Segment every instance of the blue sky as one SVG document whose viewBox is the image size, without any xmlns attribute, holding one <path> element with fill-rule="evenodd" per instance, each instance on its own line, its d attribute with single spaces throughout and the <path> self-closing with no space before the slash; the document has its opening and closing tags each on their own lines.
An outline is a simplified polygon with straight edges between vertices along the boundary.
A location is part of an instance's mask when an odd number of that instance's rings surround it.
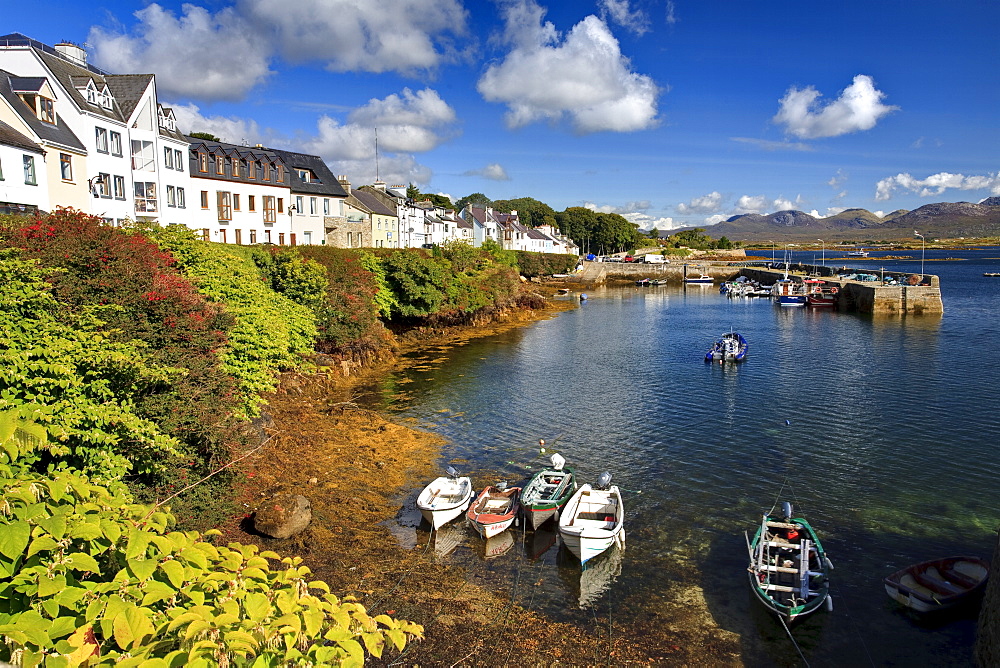
<svg viewBox="0 0 1000 668">
<path fill-rule="evenodd" d="M 977 201 L 1000 192 L 1000 50 L 994 29 L 1000 22 L 997 0 L 843 0 L 839 2 L 671 0 L 614 0 L 542 2 L 538 0 L 210 0 L 146 3 L 129 0 L 37 0 L 31 3 L 6 1 L 3 32 L 20 32 L 50 45 L 63 40 L 86 44 L 91 62 L 113 73 L 156 73 L 160 100 L 174 107 L 184 131 L 211 131 L 226 140 L 316 153 L 356 185 L 371 183 L 376 175 L 375 127 L 378 131 L 378 175 L 389 184 L 415 183 L 422 191 L 460 197 L 479 191 L 494 199 L 532 196 L 557 210 L 576 205 L 623 214 L 644 229 L 710 224 L 739 213 L 797 209 L 823 216 L 854 206 L 885 213 L 940 201 Z"/>
</svg>

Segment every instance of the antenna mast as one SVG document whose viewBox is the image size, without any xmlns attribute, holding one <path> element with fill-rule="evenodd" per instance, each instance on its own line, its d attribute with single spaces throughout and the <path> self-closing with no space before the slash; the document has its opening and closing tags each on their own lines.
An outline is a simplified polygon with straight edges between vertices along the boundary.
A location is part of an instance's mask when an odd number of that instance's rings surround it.
<svg viewBox="0 0 1000 668">
<path fill-rule="evenodd" d="M 375 151 L 376 173 L 376 181 L 379 181 L 379 161 L 378 150 L 377 129 L 376 125 L 374 129 L 375 147 Z"/>
</svg>

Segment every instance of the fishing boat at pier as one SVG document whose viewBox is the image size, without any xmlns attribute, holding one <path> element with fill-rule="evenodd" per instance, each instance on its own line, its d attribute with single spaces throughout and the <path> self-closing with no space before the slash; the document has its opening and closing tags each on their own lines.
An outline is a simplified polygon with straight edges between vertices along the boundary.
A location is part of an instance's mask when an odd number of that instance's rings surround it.
<svg viewBox="0 0 1000 668">
<path fill-rule="evenodd" d="M 819 279 L 807 279 L 803 281 L 806 294 L 806 301 L 808 306 L 813 307 L 831 307 L 836 306 L 839 290 L 837 286 L 828 284 L 827 282 Z"/>
<path fill-rule="evenodd" d="M 757 599 L 771 611 L 788 622 L 811 613 L 826 604 L 827 610 L 832 610 L 832 600 L 829 595 L 829 572 L 832 566 L 814 530 L 806 520 L 799 517 L 793 518 L 792 504 L 785 502 L 782 506 L 782 515 L 775 515 L 772 511 L 764 515 L 753 539 L 747 541 L 750 562 L 747 570 L 751 588 Z"/>
</svg>

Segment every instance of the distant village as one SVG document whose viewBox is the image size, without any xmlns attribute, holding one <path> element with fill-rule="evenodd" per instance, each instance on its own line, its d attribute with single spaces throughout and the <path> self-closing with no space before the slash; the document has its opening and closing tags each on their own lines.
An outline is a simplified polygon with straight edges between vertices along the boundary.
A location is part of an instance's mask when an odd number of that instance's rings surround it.
<svg viewBox="0 0 1000 668">
<path fill-rule="evenodd" d="M 70 42 L 48 46 L 16 32 L 0 37 L 0 213 L 36 213 L 67 206 L 98 216 L 108 225 L 122 226 L 134 221 L 158 225 L 180 224 L 199 232 L 204 240 L 227 244 L 324 245 L 339 247 L 400 248 L 431 247 L 457 239 L 478 247 L 489 239 L 510 250 L 579 254 L 579 247 L 550 224 L 532 228 L 521 224 L 516 211 L 500 213 L 487 206 L 467 206 L 459 211 L 408 198 L 406 185 L 369 184 L 354 187 L 345 176 L 335 176 L 321 157 L 260 146 L 239 145 L 188 136 L 178 129 L 174 112 L 157 100 L 155 75 L 110 74 L 88 64 L 85 49 Z"/>
</svg>

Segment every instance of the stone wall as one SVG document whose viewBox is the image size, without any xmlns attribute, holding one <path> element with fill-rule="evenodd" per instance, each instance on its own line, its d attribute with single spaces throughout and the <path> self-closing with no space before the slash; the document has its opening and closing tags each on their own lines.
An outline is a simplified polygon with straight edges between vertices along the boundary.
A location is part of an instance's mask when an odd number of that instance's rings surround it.
<svg viewBox="0 0 1000 668">
<path fill-rule="evenodd" d="M 975 651 L 975 660 L 977 665 L 983 668 L 1000 666 L 1000 569 L 1000 532 L 998 532 L 997 543 L 992 560 L 991 573 L 983 599 L 979 618 Z"/>
</svg>

